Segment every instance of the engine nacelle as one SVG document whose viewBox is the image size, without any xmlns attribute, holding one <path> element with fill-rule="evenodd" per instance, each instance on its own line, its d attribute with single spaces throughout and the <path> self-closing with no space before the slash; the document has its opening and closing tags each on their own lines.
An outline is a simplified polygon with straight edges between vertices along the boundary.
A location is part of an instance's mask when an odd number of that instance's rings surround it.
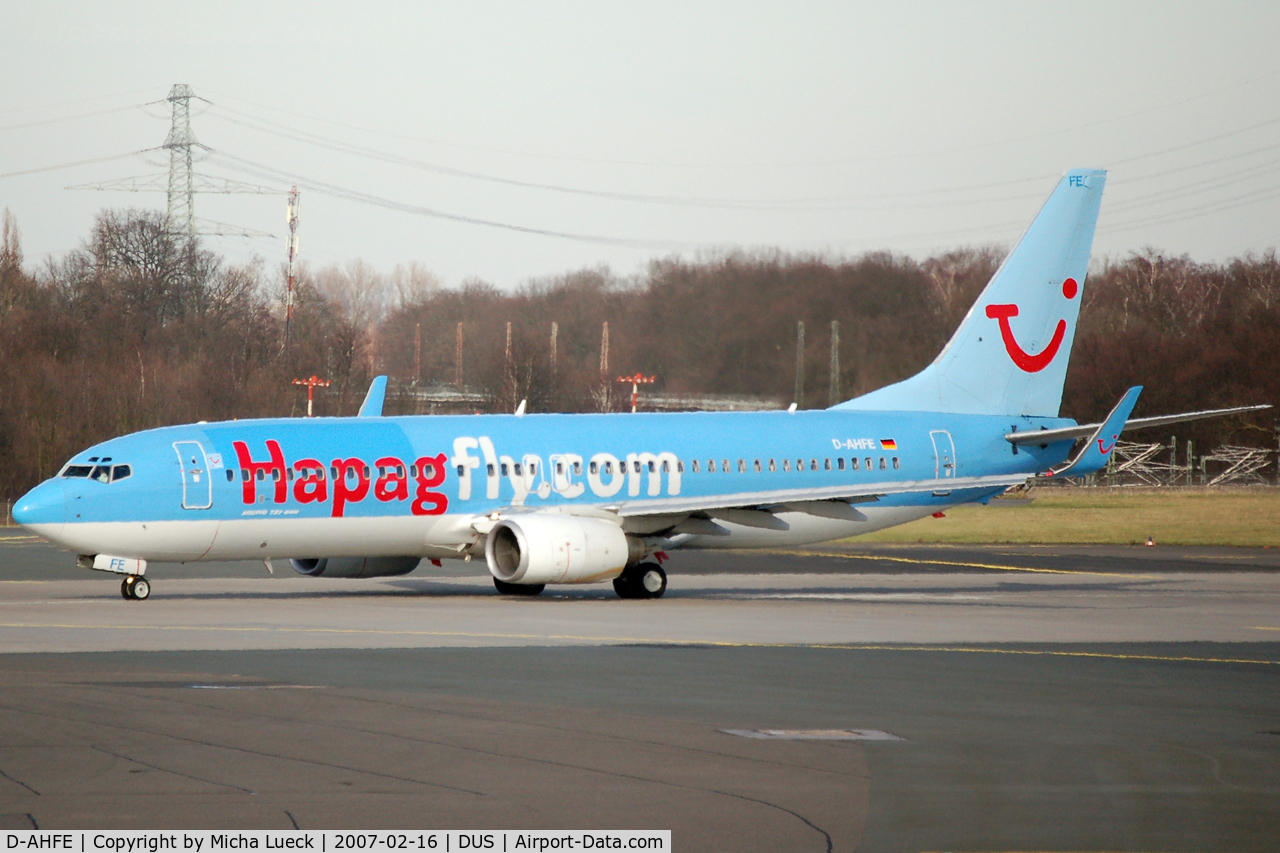
<svg viewBox="0 0 1280 853">
<path fill-rule="evenodd" d="M 508 583 L 531 584 L 590 582 L 610 579 L 620 574 L 627 564 L 643 556 L 643 547 L 638 540 L 627 536 L 618 524 L 607 520 L 548 513 L 532 513 L 501 521 L 488 533 L 485 551 L 488 567 L 493 577 Z"/>
<path fill-rule="evenodd" d="M 290 560 L 291 567 L 301 575 L 316 577 L 364 578 L 405 575 L 411 572 L 419 565 L 420 557 L 363 557 L 345 558 L 295 558 Z"/>
</svg>

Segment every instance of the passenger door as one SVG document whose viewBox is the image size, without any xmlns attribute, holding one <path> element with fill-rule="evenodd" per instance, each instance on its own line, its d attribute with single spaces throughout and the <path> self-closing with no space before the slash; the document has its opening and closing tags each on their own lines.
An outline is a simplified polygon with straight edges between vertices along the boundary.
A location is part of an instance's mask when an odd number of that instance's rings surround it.
<svg viewBox="0 0 1280 853">
<path fill-rule="evenodd" d="M 182 473 L 183 497 L 182 505 L 184 509 L 193 510 L 209 509 L 212 504 L 212 479 L 209 473 L 207 458 L 202 445 L 196 441 L 183 441 L 172 444 L 178 456 Z"/>
</svg>

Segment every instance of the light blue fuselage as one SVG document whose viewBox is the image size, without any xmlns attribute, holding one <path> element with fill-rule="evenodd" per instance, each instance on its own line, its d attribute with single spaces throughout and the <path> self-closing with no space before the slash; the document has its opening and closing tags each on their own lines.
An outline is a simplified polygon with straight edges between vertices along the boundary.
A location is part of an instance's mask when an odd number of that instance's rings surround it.
<svg viewBox="0 0 1280 853">
<path fill-rule="evenodd" d="M 23 499 L 24 523 L 59 541 L 97 552 L 77 531 L 102 537 L 102 525 L 186 522 L 255 523 L 279 542 L 298 543 L 286 528 L 295 520 L 392 518 L 427 523 L 452 515 L 479 516 L 511 508 L 599 507 L 618 514 L 684 513 L 717 506 L 764 505 L 855 493 L 867 495 L 868 522 L 848 524 L 848 535 L 884 526 L 874 522 L 878 509 L 911 509 L 922 515 L 961 503 L 985 499 L 1064 460 L 1072 442 L 1013 447 L 1004 434 L 1074 424 L 1068 419 L 884 412 L 808 411 L 804 412 L 491 416 L 444 416 L 246 420 L 163 428 L 112 439 L 78 454 L 67 467 L 130 467 L 131 476 L 109 483 L 88 477 L 52 478 Z M 188 549 L 166 540 L 154 549 L 119 541 L 113 552 L 142 558 L 179 560 L 381 554 L 387 550 L 378 541 L 314 542 L 330 550 L 282 551 L 218 543 L 217 530 L 195 536 Z M 816 540 L 804 532 L 730 528 L 731 536 L 690 536 L 683 547 L 731 547 Z M 418 555 L 429 556 L 475 541 L 465 525 L 445 525 L 446 536 L 422 538 Z M 282 484 L 273 465 L 260 472 L 244 465 L 234 443 L 242 442 L 254 467 L 273 462 L 268 442 L 277 443 L 285 465 Z M 319 462 L 325 473 L 302 480 L 316 467 L 304 460 Z"/>
</svg>

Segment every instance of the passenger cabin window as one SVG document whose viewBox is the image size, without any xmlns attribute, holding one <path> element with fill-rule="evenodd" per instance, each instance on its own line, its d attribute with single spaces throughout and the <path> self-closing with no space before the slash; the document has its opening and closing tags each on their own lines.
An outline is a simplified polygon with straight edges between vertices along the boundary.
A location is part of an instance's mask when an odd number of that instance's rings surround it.
<svg viewBox="0 0 1280 853">
<path fill-rule="evenodd" d="M 892 457 L 892 465 L 894 469 L 900 469 L 900 461 L 899 457 L 894 456 L 896 457 Z"/>
<path fill-rule="evenodd" d="M 746 465 L 745 460 L 739 458 L 738 463 L 738 469 L 739 473 L 746 473 Z"/>
<path fill-rule="evenodd" d="M 65 478 L 79 478 L 88 477 L 94 466 L 82 465 L 69 465 L 64 470 L 62 476 Z"/>
<path fill-rule="evenodd" d="M 845 461 L 843 457 L 837 459 L 837 468 L 841 471 L 845 470 L 846 466 Z"/>
<path fill-rule="evenodd" d="M 722 462 L 722 471 L 726 473 L 730 473 L 730 460 L 724 459 Z"/>
<path fill-rule="evenodd" d="M 868 471 L 872 470 L 874 466 L 873 465 L 873 461 L 872 457 L 865 457 L 865 466 Z"/>
<path fill-rule="evenodd" d="M 229 483 L 234 481 L 234 469 L 226 469 L 226 476 Z"/>
<path fill-rule="evenodd" d="M 810 460 L 810 471 L 818 471 L 818 463 L 816 458 Z"/>
<path fill-rule="evenodd" d="M 805 467 L 803 459 L 796 459 L 796 470 L 799 472 L 804 471 Z"/>
<path fill-rule="evenodd" d="M 677 460 L 677 464 L 676 469 L 678 473 L 684 473 L 685 469 L 684 464 L 682 460 Z"/>
<path fill-rule="evenodd" d="M 491 477 L 495 475 L 495 465 L 492 463 L 488 463 L 486 466 L 486 470 L 487 476 Z"/>
<path fill-rule="evenodd" d="M 593 460 L 589 464 L 589 470 L 592 475 L 597 474 L 599 466 L 597 462 Z"/>
<path fill-rule="evenodd" d="M 854 470 L 859 470 L 860 465 L 858 457 L 854 457 L 850 459 L 851 469 Z"/>
<path fill-rule="evenodd" d="M 716 462 L 712 459 L 707 461 L 707 471 L 712 473 L 716 472 Z"/>
<path fill-rule="evenodd" d="M 762 467 L 760 459 L 755 459 L 753 465 L 753 470 L 758 473 L 762 472 Z"/>
<path fill-rule="evenodd" d="M 886 457 L 879 457 L 879 468 L 882 470 L 886 469 L 887 465 L 886 464 Z"/>
<path fill-rule="evenodd" d="M 776 461 L 772 458 L 768 460 L 768 470 L 771 472 L 776 472 L 777 468 Z"/>
<path fill-rule="evenodd" d="M 523 476 L 522 467 L 521 463 L 513 463 L 513 471 L 516 476 Z"/>
<path fill-rule="evenodd" d="M 557 461 L 556 466 L 556 474 L 560 475 L 564 475 L 564 465 L 563 461 Z M 492 467 L 490 465 L 490 470 Z"/>
<path fill-rule="evenodd" d="M 782 464 L 782 468 L 785 473 L 790 471 L 790 459 L 783 459 Z"/>
<path fill-rule="evenodd" d="M 575 461 L 572 466 L 573 468 L 574 474 L 580 476 L 582 473 L 582 463 L 579 461 Z"/>
<path fill-rule="evenodd" d="M 695 459 L 691 461 L 691 466 L 692 472 L 699 472 L 700 469 L 698 460 Z"/>
</svg>

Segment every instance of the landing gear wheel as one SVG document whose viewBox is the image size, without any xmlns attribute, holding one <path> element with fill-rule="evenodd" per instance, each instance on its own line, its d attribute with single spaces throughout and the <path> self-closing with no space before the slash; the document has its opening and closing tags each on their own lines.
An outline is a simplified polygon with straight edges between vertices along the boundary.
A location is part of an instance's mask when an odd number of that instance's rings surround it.
<svg viewBox="0 0 1280 853">
<path fill-rule="evenodd" d="M 149 598 L 150 590 L 149 582 L 143 577 L 137 577 L 132 585 L 132 595 L 135 600 L 145 600 Z M 665 578 L 664 580 L 664 588 L 665 586 Z"/>
<path fill-rule="evenodd" d="M 494 585 L 498 592 L 503 595 L 536 596 L 543 592 L 545 584 L 516 584 L 503 581 L 495 577 L 494 579 Z"/>
<path fill-rule="evenodd" d="M 127 600 L 132 600 L 130 580 L 127 578 L 121 581 L 121 597 Z"/>
<path fill-rule="evenodd" d="M 640 566 L 643 571 L 638 578 L 638 589 L 642 598 L 656 599 L 662 597 L 667 587 L 667 576 L 661 566 L 656 563 L 647 563 Z"/>
<path fill-rule="evenodd" d="M 647 562 L 628 566 L 613 582 L 614 588 L 619 597 L 625 599 L 659 599 L 665 592 L 667 585 L 666 573 L 658 563 Z"/>
<path fill-rule="evenodd" d="M 612 580 L 613 586 L 618 597 L 624 599 L 630 599 L 638 597 L 634 591 L 634 584 L 628 574 L 625 572 Z"/>
</svg>

